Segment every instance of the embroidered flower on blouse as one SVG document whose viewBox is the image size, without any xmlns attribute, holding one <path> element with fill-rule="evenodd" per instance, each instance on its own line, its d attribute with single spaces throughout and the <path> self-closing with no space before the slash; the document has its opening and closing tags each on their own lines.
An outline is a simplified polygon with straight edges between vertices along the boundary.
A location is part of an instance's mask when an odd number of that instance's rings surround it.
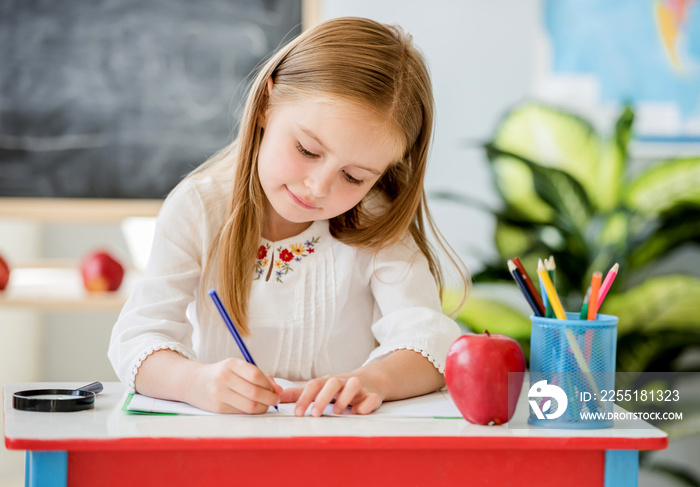
<svg viewBox="0 0 700 487">
<path fill-rule="evenodd" d="M 265 281 L 269 281 L 272 274 L 273 268 L 276 268 L 275 275 L 275 280 L 281 283 L 285 282 L 282 279 L 287 273 L 294 270 L 291 263 L 300 262 L 315 251 L 315 246 L 319 241 L 321 237 L 315 237 L 303 243 L 294 243 L 287 246 L 286 248 L 281 246 L 273 250 L 270 256 L 271 246 L 268 242 L 260 246 L 257 251 L 254 280 L 258 280 L 265 274 Z"/>
<path fill-rule="evenodd" d="M 291 244 L 289 247 L 291 251 L 294 255 L 301 255 L 306 251 L 306 247 L 305 244 L 301 244 L 297 243 L 298 244 Z"/>
</svg>

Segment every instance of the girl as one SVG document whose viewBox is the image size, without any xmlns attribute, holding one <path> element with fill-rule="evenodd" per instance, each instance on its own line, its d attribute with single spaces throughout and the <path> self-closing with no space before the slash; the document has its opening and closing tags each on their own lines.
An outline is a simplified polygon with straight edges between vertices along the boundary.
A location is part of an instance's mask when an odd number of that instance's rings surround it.
<svg viewBox="0 0 700 487">
<path fill-rule="evenodd" d="M 261 413 L 280 402 L 298 402 L 294 413 L 303 416 L 313 401 L 311 413 L 318 416 L 331 401 L 337 414 L 350 405 L 355 414 L 371 413 L 383 402 L 424 394 L 442 388 L 446 351 L 459 334 L 458 325 L 442 314 L 438 287 L 442 284 L 441 271 L 423 229 L 433 224 L 427 211 L 423 182 L 433 121 L 432 89 L 424 62 L 404 32 L 367 19 L 347 18 L 328 21 L 294 39 L 269 60 L 254 79 L 236 140 L 180 183 L 165 201 L 159 215 L 150 260 L 143 280 L 136 286 L 113 329 L 108 357 L 127 388 L 151 396 L 182 401 L 213 412 Z M 246 363 L 205 291 L 216 287 L 259 367 Z M 283 390 L 271 376 L 306 382 L 304 386 Z"/>
</svg>

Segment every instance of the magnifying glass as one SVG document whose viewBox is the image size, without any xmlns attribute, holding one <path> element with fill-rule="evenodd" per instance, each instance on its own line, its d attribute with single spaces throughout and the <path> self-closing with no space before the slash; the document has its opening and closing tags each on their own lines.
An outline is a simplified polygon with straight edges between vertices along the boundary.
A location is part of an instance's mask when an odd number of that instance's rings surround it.
<svg viewBox="0 0 700 487">
<path fill-rule="evenodd" d="M 103 390 L 103 385 L 99 382 L 95 382 L 74 390 L 70 389 L 37 389 L 20 391 L 13 394 L 13 407 L 17 409 L 27 411 L 50 412 L 70 412 L 94 408 L 96 394 Z"/>
</svg>

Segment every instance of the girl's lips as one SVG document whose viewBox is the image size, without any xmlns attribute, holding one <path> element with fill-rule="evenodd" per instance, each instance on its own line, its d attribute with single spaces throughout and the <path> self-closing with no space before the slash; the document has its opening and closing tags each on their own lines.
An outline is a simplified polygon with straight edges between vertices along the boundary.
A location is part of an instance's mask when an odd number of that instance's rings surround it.
<svg viewBox="0 0 700 487">
<path fill-rule="evenodd" d="M 308 209 L 316 209 L 318 208 L 310 204 L 302 199 L 298 197 L 293 193 L 285 186 L 285 188 L 288 194 L 293 201 L 303 208 Z"/>
</svg>

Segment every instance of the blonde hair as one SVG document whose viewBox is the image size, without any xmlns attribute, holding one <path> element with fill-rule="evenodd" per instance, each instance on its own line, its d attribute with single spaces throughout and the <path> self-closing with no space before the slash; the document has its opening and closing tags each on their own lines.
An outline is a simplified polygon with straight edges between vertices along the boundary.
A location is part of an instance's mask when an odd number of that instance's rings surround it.
<svg viewBox="0 0 700 487">
<path fill-rule="evenodd" d="M 333 237 L 349 245 L 376 252 L 394 244 L 409 232 L 428 261 L 430 269 L 442 292 L 443 274 L 439 261 L 426 235 L 426 226 L 431 230 L 452 263 L 461 271 L 459 260 L 437 230 L 428 211 L 423 183 L 433 125 L 433 103 L 431 82 L 423 58 L 413 45 L 411 38 L 399 28 L 360 18 L 340 18 L 327 21 L 303 33 L 283 47 L 265 63 L 254 78 L 243 112 L 238 135 L 234 142 L 213 156 L 188 177 L 203 176 L 224 170 L 232 170 L 233 188 L 227 218 L 219 233 L 216 246 L 211 250 L 210 259 L 218 251 L 218 292 L 243 336 L 249 334 L 247 305 L 254 274 L 254 266 L 263 226 L 265 196 L 258 177 L 257 162 L 263 130 L 259 122 L 271 104 L 305 96 L 322 97 L 358 104 L 382 114 L 390 125 L 392 133 L 399 134 L 405 149 L 403 157 L 388 168 L 362 202 L 350 210 L 330 220 L 329 227 Z M 380 194 L 385 203 L 380 211 L 369 211 L 363 203 Z M 467 270 L 459 273 L 464 283 L 464 301 L 469 286 Z M 268 93 L 268 81 L 271 77 L 274 88 Z"/>
</svg>

